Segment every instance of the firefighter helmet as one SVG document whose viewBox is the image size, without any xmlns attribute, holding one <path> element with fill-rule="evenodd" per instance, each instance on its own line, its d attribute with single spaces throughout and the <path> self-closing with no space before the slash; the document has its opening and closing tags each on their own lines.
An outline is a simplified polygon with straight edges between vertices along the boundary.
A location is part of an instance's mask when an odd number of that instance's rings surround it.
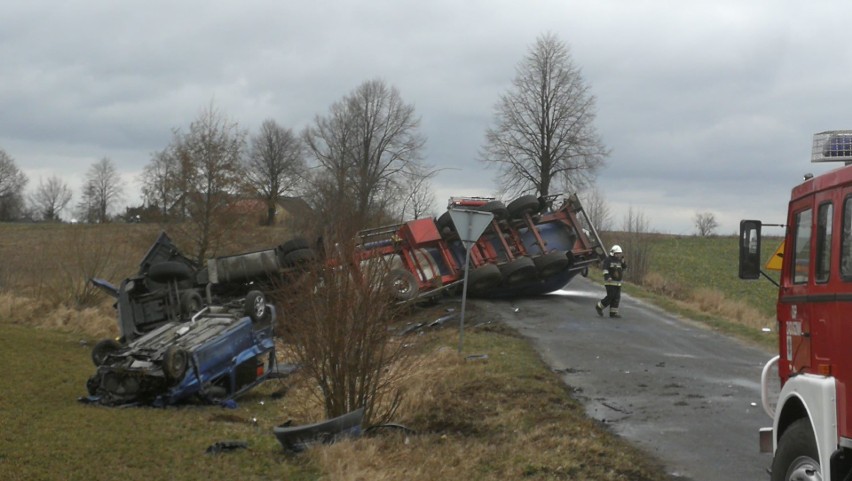
<svg viewBox="0 0 852 481">
<path fill-rule="evenodd" d="M 622 254 L 622 248 L 618 245 L 613 245 L 610 251 L 610 255 Z"/>
</svg>

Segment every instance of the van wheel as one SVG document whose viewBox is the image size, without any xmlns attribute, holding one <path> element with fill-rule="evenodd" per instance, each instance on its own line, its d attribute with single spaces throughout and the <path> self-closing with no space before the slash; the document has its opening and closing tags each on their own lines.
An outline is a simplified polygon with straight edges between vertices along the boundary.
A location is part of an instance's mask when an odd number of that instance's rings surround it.
<svg viewBox="0 0 852 481">
<path fill-rule="evenodd" d="M 104 339 L 95 344 L 92 350 L 91 355 L 93 363 L 97 367 L 101 366 L 109 355 L 121 349 L 121 344 L 113 339 Z"/>
<path fill-rule="evenodd" d="M 269 312 L 267 308 L 265 295 L 261 291 L 253 290 L 247 293 L 244 302 L 244 312 L 253 322 L 258 323 L 267 319 Z"/>
<path fill-rule="evenodd" d="M 174 345 L 167 348 L 164 354 L 162 369 L 167 380 L 172 383 L 182 380 L 187 370 L 189 358 L 187 351 Z"/>
<path fill-rule="evenodd" d="M 820 479 L 821 470 L 818 458 L 818 453 L 814 435 L 808 418 L 800 418 L 791 424 L 784 432 L 780 438 L 771 469 L 771 481 L 814 480 Z"/>
</svg>

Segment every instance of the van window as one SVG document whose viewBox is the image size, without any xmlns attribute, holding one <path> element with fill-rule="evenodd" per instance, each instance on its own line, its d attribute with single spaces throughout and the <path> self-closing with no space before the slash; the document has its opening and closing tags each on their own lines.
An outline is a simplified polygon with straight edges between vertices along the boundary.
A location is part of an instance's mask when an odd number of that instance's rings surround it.
<svg viewBox="0 0 852 481">
<path fill-rule="evenodd" d="M 843 209 L 843 218 L 840 266 L 841 276 L 846 280 L 852 280 L 852 196 L 845 198 Z"/>
<path fill-rule="evenodd" d="M 832 203 L 824 203 L 818 207 L 818 216 L 816 230 L 816 247 L 817 249 L 815 261 L 815 282 L 828 282 L 830 271 L 833 207 Z"/>
<path fill-rule="evenodd" d="M 792 277 L 794 283 L 807 283 L 809 274 L 811 246 L 810 237 L 812 226 L 812 209 L 807 209 L 796 214 L 795 220 L 794 261 L 791 267 L 793 270 Z"/>
</svg>

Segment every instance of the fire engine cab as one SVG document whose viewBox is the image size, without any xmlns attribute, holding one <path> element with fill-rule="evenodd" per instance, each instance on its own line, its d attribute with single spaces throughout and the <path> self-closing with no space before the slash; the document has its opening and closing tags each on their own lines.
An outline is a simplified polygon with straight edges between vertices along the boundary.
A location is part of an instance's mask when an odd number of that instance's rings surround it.
<svg viewBox="0 0 852 481">
<path fill-rule="evenodd" d="M 772 427 L 760 429 L 761 451 L 774 453 L 771 468 L 771 480 L 852 480 L 852 164 L 852 130 L 820 132 L 813 137 L 812 162 L 843 161 L 847 165 L 815 177 L 807 175 L 802 183 L 793 188 L 787 214 L 777 305 L 778 354 L 764 366 L 761 382 L 763 408 L 773 420 Z M 739 253 L 739 277 L 744 279 L 771 278 L 761 270 L 761 227 L 766 225 L 757 220 L 742 220 L 740 226 Z M 776 368 L 781 387 L 776 401 L 770 401 L 770 386 Z"/>
</svg>

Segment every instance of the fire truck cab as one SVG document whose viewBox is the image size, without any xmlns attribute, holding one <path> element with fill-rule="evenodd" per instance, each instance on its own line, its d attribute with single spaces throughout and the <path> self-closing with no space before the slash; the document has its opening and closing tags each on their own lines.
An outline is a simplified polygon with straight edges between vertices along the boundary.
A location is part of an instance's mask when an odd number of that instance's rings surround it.
<svg viewBox="0 0 852 481">
<path fill-rule="evenodd" d="M 811 162 L 842 161 L 847 165 L 815 177 L 807 175 L 802 183 L 793 188 L 787 213 L 777 304 L 778 354 L 765 365 L 761 379 L 763 408 L 773 420 L 772 427 L 760 429 L 761 451 L 774 453 L 771 468 L 771 480 L 852 480 L 852 164 L 852 131 L 829 131 L 815 134 Z M 760 247 L 762 222 L 756 220 L 742 220 L 740 226 L 739 253 L 739 278 L 756 279 L 762 275 Z M 777 369 L 781 387 L 776 401 L 770 401 L 771 375 Z"/>
</svg>

